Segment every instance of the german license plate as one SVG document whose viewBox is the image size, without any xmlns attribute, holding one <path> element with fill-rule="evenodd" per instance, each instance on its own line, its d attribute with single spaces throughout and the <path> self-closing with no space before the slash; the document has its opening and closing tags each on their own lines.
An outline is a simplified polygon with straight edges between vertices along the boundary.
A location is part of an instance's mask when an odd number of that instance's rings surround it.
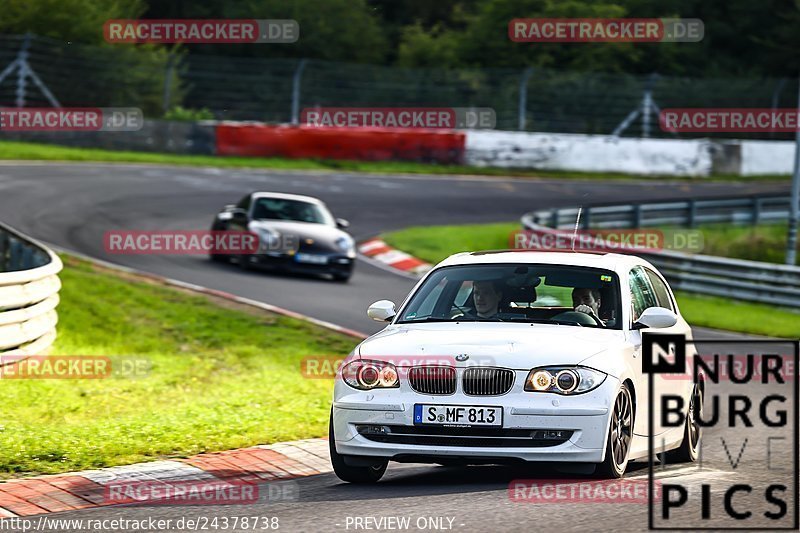
<svg viewBox="0 0 800 533">
<path fill-rule="evenodd" d="M 296 253 L 295 259 L 297 262 L 313 264 L 327 264 L 328 260 L 328 257 L 324 255 L 319 255 L 303 253 Z"/>
<path fill-rule="evenodd" d="M 437 405 L 429 404 L 414 404 L 414 423 L 418 425 L 476 426 L 502 427 L 502 407 Z"/>
</svg>

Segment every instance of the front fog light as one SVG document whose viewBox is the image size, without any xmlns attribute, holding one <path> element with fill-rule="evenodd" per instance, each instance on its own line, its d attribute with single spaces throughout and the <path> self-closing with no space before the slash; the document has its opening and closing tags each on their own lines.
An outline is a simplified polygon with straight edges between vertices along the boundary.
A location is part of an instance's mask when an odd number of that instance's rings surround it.
<svg viewBox="0 0 800 533">
<path fill-rule="evenodd" d="M 542 370 L 535 372 L 530 380 L 530 384 L 533 390 L 544 391 L 550 388 L 552 384 L 553 380 L 553 376 L 549 372 L 545 370 Z"/>
</svg>

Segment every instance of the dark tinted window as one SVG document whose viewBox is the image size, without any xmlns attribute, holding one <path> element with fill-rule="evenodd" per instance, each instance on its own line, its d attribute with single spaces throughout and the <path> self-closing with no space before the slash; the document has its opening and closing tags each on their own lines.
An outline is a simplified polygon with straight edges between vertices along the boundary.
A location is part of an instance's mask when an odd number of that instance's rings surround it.
<svg viewBox="0 0 800 533">
<path fill-rule="evenodd" d="M 236 206 L 238 208 L 246 210 L 246 211 L 249 210 L 250 205 L 251 201 L 251 195 L 246 195 L 248 196 L 243 197 Z"/>
<path fill-rule="evenodd" d="M 657 306 L 657 300 L 644 269 L 640 267 L 636 267 L 630 271 L 630 288 L 632 303 L 632 320 L 636 321 L 645 309 Z"/>
<path fill-rule="evenodd" d="M 645 268 L 645 271 L 649 279 L 657 300 L 658 306 L 674 311 L 674 310 L 668 289 L 659 276 L 655 272 Z"/>
</svg>

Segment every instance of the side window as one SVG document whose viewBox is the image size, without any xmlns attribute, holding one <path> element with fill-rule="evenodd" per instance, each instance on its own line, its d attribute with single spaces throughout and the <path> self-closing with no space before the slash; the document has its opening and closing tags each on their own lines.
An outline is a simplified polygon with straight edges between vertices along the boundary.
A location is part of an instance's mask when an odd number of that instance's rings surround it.
<svg viewBox="0 0 800 533">
<path fill-rule="evenodd" d="M 657 274 L 649 269 L 644 268 L 645 271 L 653 288 L 659 307 L 661 307 L 674 311 L 668 288 Z"/>
<path fill-rule="evenodd" d="M 250 203 L 251 197 L 252 196 L 248 194 L 248 195 L 241 199 L 239 203 L 235 206 L 238 208 L 244 209 L 244 210 L 249 212 Z"/>
<path fill-rule="evenodd" d="M 645 273 L 641 267 L 636 267 L 630 271 L 629 278 L 630 288 L 632 303 L 632 320 L 635 322 L 646 308 L 658 306 L 656 298 Z"/>
</svg>

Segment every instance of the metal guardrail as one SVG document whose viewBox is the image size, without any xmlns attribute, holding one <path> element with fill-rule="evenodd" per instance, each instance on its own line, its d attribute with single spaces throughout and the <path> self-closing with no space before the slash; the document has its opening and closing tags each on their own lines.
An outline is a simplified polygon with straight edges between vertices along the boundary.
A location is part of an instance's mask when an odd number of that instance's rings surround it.
<svg viewBox="0 0 800 533">
<path fill-rule="evenodd" d="M 661 271 L 674 289 L 695 293 L 777 305 L 800 309 L 800 267 L 664 250 L 655 252 L 648 250 L 641 253 L 631 252 L 649 261 Z M 585 229 L 636 228 L 660 225 L 677 225 L 693 227 L 697 224 L 718 222 L 740 224 L 787 220 L 790 205 L 788 196 L 762 196 L 730 199 L 673 201 L 632 205 L 611 205 L 583 207 L 580 226 Z M 551 228 L 574 228 L 578 208 L 558 208 L 527 213 L 522 218 L 523 228 L 534 231 L 544 231 Z"/>
<path fill-rule="evenodd" d="M 0 366 L 34 355 L 46 355 L 56 336 L 58 295 L 61 285 L 58 275 L 63 266 L 59 257 L 45 246 L 0 223 Z"/>
<path fill-rule="evenodd" d="M 771 195 L 734 198 L 712 199 L 695 199 L 635 204 L 595 205 L 582 208 L 581 225 L 583 229 L 628 228 L 638 228 L 669 225 L 683 226 L 692 228 L 699 224 L 716 223 L 755 224 L 788 220 L 790 201 L 788 195 Z M 537 224 L 554 228 L 573 228 L 579 208 L 566 208 L 541 211 L 526 214 L 523 218 L 528 217 Z"/>
</svg>

